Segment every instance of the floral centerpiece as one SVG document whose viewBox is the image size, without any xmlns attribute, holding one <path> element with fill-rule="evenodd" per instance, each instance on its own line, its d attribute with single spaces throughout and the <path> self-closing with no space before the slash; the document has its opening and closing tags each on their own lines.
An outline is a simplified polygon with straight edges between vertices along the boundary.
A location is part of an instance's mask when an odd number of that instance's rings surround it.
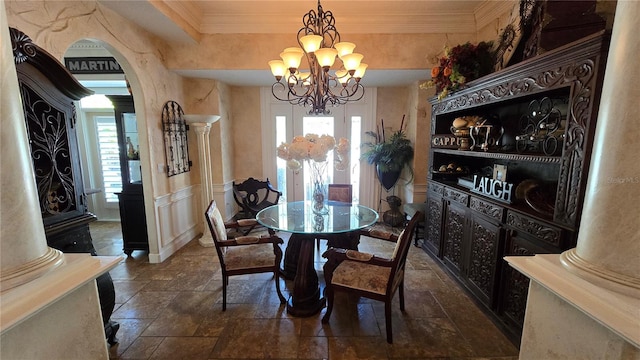
<svg viewBox="0 0 640 360">
<path fill-rule="evenodd" d="M 424 88 L 436 87 L 436 91 L 439 101 L 449 94 L 464 87 L 466 83 L 488 74 L 493 71 L 495 63 L 495 52 L 493 49 L 493 42 L 484 42 L 474 45 L 469 42 L 454 47 L 450 49 L 446 48 L 443 56 L 437 59 L 437 65 L 431 69 L 431 80 L 423 85 Z"/>
<path fill-rule="evenodd" d="M 313 183 L 313 196 L 315 203 L 315 210 L 320 213 L 324 207 L 325 192 L 326 193 L 324 177 L 326 173 L 327 158 L 330 151 L 335 151 L 334 162 L 335 169 L 340 171 L 348 169 L 349 163 L 349 157 L 350 145 L 348 139 L 340 138 L 337 143 L 335 138 L 329 135 L 306 134 L 308 135 L 294 137 L 290 144 L 284 143 L 280 144 L 277 149 L 277 156 L 282 159 L 287 161 L 287 168 L 296 172 L 300 170 L 304 161 L 307 161 L 311 169 L 311 175 Z"/>
</svg>

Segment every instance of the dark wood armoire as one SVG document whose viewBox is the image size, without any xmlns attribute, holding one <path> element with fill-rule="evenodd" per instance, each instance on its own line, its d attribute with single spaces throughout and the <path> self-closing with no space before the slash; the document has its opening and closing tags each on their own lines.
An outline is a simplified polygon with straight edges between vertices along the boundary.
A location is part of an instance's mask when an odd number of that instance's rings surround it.
<svg viewBox="0 0 640 360">
<path fill-rule="evenodd" d="M 34 43 L 25 33 L 10 27 L 10 34 L 24 113 L 39 201 L 47 242 L 50 247 L 69 253 L 89 253 L 96 255 L 88 225 L 97 219 L 87 208 L 76 131 L 76 110 L 74 102 L 93 93 L 78 82 L 57 59 Z M 115 290 L 109 273 L 105 273 L 96 279 L 107 341 L 112 344 L 116 341 L 115 335 L 120 325 L 110 320 L 115 304 Z"/>
</svg>

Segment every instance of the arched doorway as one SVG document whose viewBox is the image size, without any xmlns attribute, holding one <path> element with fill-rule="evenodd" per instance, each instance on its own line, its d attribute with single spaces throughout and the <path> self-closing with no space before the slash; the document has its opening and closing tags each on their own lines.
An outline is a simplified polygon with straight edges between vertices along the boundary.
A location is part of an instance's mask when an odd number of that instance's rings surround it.
<svg viewBox="0 0 640 360">
<path fill-rule="evenodd" d="M 64 56 L 65 65 L 84 86 L 94 91 L 95 95 L 83 98 L 77 106 L 78 115 L 78 141 L 81 152 L 84 182 L 87 189 L 87 206 L 98 218 L 98 225 L 93 228 L 100 229 L 94 242 L 98 243 L 96 247 L 99 255 L 122 255 L 123 245 L 122 240 L 127 230 L 122 231 L 120 225 L 123 214 L 120 208 L 122 204 L 121 196 L 123 188 L 123 179 L 131 179 L 130 172 L 121 168 L 121 155 L 123 151 L 122 139 L 118 140 L 123 121 L 114 110 L 113 96 L 125 96 L 140 97 L 134 95 L 127 78 L 135 78 L 126 60 L 107 44 L 101 41 L 82 39 L 70 46 Z M 136 155 L 132 162 L 136 163 L 136 181 L 142 182 L 142 169 L 141 153 L 145 153 L 145 147 L 136 134 L 134 150 Z M 139 207 L 142 215 L 137 217 L 138 222 L 146 222 L 144 211 L 144 198 L 140 188 Z M 140 120 L 127 130 L 137 134 L 145 131 L 144 123 Z"/>
</svg>

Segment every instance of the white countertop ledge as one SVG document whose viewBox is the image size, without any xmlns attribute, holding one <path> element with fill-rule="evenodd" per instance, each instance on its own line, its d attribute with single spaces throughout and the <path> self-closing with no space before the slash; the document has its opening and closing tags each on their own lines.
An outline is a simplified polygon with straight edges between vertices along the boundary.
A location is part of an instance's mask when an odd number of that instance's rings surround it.
<svg viewBox="0 0 640 360">
<path fill-rule="evenodd" d="M 568 271 L 560 262 L 560 254 L 539 254 L 534 256 L 508 256 L 504 258 L 511 266 L 590 317 L 637 347 L 640 347 L 640 299 L 621 294 L 595 285 Z"/>
<path fill-rule="evenodd" d="M 86 253 L 64 253 L 64 263 L 46 274 L 27 283 L 0 293 L 0 333 L 7 331 L 65 296 L 116 266 L 122 258 L 121 256 L 92 256 Z"/>
</svg>

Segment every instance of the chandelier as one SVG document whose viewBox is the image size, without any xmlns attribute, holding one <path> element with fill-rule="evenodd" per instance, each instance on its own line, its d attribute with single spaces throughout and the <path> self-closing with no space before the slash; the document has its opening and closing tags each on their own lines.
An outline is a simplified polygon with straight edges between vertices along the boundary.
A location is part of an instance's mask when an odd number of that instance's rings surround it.
<svg viewBox="0 0 640 360">
<path fill-rule="evenodd" d="M 334 106 L 342 105 L 349 101 L 358 101 L 364 96 L 364 88 L 360 82 L 368 65 L 361 62 L 363 55 L 353 52 L 356 44 L 348 42 L 341 42 L 340 35 L 335 26 L 335 20 L 331 11 L 323 11 L 319 0 L 317 12 L 313 9 L 303 16 L 303 27 L 297 32 L 297 40 L 300 47 L 293 47 L 287 48 L 280 54 L 281 60 L 273 60 L 268 63 L 276 80 L 272 87 L 272 93 L 276 99 L 300 106 L 310 107 L 309 114 L 330 114 L 327 105 Z M 300 68 L 300 64 L 304 56 L 307 60 L 309 72 L 304 72 Z M 340 59 L 340 65 L 333 68 L 336 58 Z"/>
</svg>

